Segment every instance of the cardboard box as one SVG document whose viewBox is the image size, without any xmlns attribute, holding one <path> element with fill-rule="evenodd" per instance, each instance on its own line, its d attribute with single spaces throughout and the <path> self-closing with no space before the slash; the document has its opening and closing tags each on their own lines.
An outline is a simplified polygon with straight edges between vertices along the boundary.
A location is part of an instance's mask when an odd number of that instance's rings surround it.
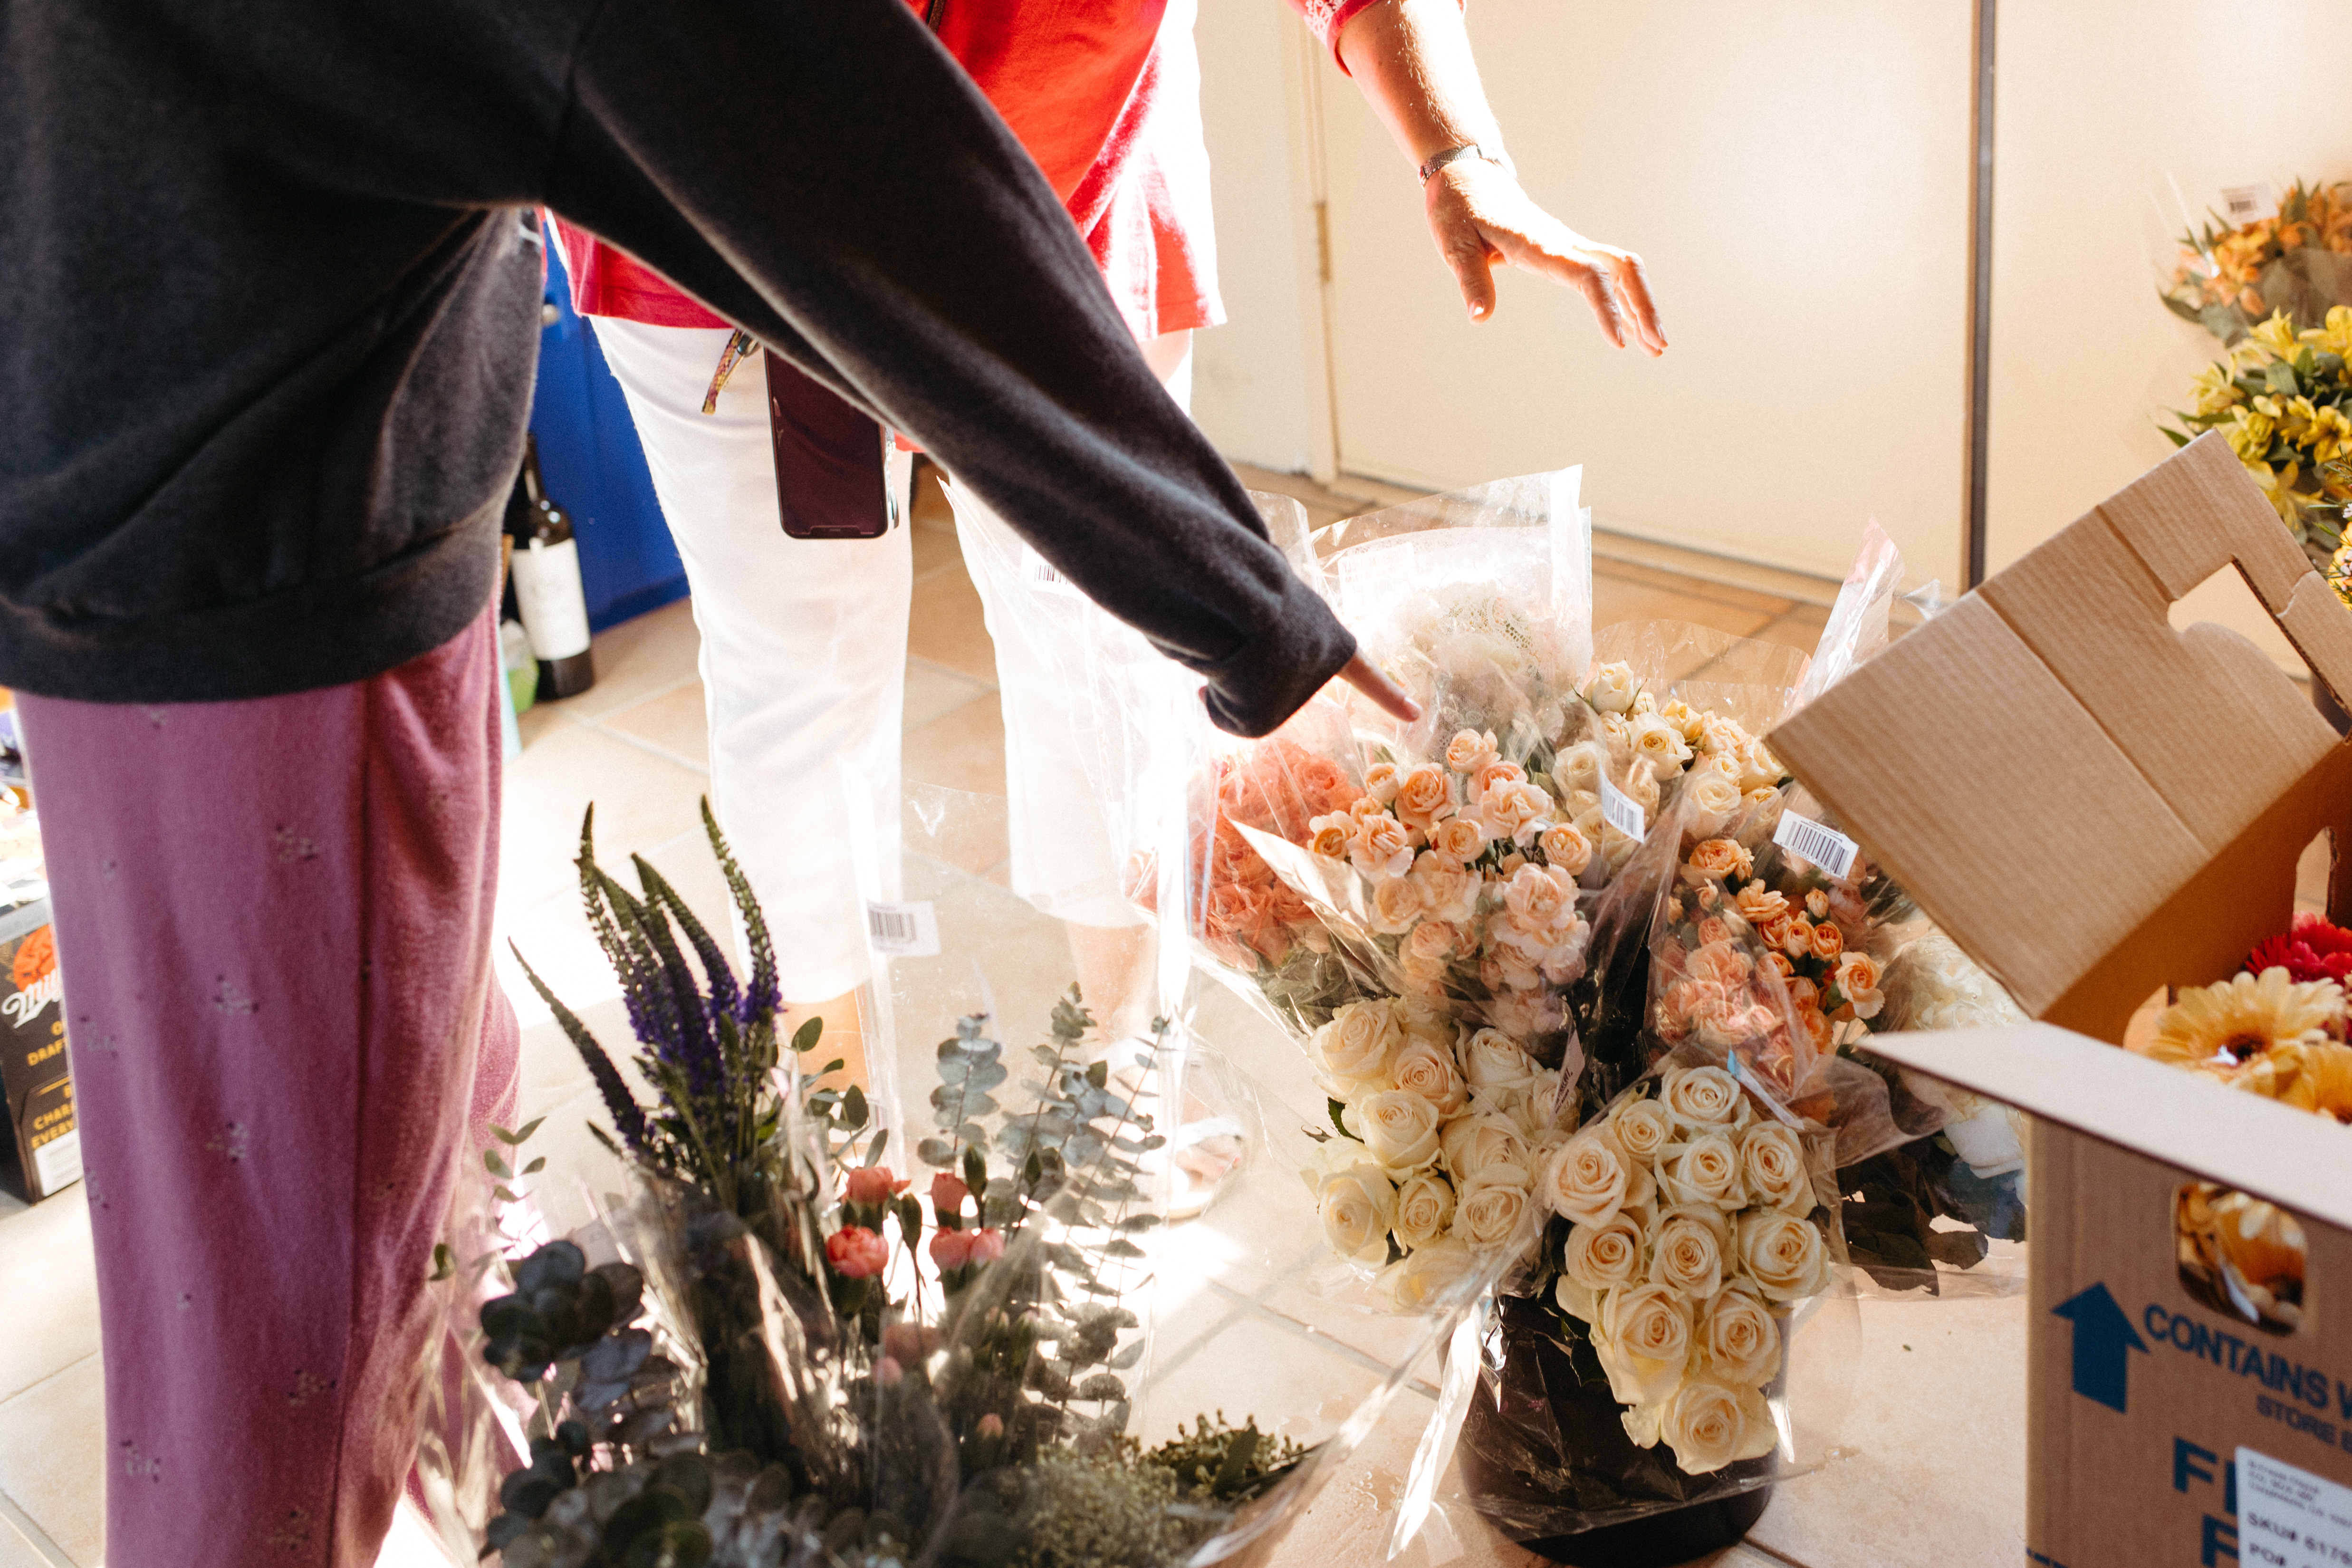
<svg viewBox="0 0 2352 1568">
<path fill-rule="evenodd" d="M 2224 443 L 2204 437 L 1841 681 L 1773 732 L 1768 743 L 1951 936 L 2048 1027 L 1873 1038 L 1885 1056 L 2032 1111 L 2028 1561 L 2073 1568 L 2153 1564 L 2351 1564 L 2352 1434 L 2352 1131 L 2115 1049 L 2135 1011 L 2161 986 L 2209 984 L 2233 973 L 2252 945 L 2290 924 L 2298 858 L 2318 833 L 2330 835 L 2330 913 L 2352 920 L 2352 756 L 2297 687 L 2244 638 L 2211 625 L 2172 629 L 2169 605 L 2216 572 L 2234 566 L 2317 673 L 2340 696 L 2352 694 L 2352 621 Z M 2273 1202 L 2301 1219 L 2308 1249 L 2301 1324 L 2277 1336 L 2199 1300 L 2182 1279 L 2172 1204 L 2182 1184 L 2200 1178 Z"/>
<path fill-rule="evenodd" d="M 7 1136 L 0 1141 L 0 1183 L 28 1201 L 37 1201 L 80 1180 L 81 1163 L 60 990 L 47 899 L 0 915 L 0 1107 L 5 1107 Z"/>
</svg>

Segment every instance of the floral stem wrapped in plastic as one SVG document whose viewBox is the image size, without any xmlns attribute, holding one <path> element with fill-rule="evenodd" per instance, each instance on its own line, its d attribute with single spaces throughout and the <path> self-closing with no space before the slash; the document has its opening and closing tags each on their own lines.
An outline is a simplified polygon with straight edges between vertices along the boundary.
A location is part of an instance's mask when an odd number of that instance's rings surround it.
<svg viewBox="0 0 2352 1568">
<path fill-rule="evenodd" d="M 710 823 L 752 957 L 747 984 L 671 887 L 641 858 L 634 895 L 598 868 L 585 825 L 580 863 L 593 925 L 620 979 L 652 1100 L 644 1104 L 580 1018 L 530 976 L 594 1078 L 636 1191 L 575 1235 L 527 1251 L 495 1247 L 466 1268 L 469 1306 L 453 1324 L 483 1373 L 474 1414 L 507 1439 L 493 1517 L 481 1495 L 483 1444 L 442 1439 L 431 1493 L 511 1568 L 618 1563 L 817 1566 L 924 1562 L 975 1568 L 1105 1561 L 1173 1567 L 1219 1536 L 1248 1536 L 1289 1511 L 1308 1452 L 1245 1422 L 1205 1419 L 1150 1448 L 1129 1436 L 1129 1373 L 1147 1351 L 1129 1299 L 1148 1288 L 1141 1241 L 1161 1223 L 1146 1163 L 1161 1143 L 1141 1085 L 1160 1065 L 1148 1042 L 1129 1065 L 1094 1051 L 1076 991 L 1056 1007 L 1023 1106 L 999 1101 L 1012 1072 L 984 1016 L 967 1016 L 938 1048 L 933 1130 L 910 1151 L 937 1173 L 919 1194 L 888 1165 L 893 1131 L 856 1085 L 835 1086 L 818 1023 L 778 1043 L 774 969 L 758 905 Z"/>
</svg>

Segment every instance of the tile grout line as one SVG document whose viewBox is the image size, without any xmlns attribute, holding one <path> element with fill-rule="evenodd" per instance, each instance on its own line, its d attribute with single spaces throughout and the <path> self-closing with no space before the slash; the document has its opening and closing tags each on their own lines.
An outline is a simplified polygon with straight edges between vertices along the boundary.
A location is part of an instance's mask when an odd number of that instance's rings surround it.
<svg viewBox="0 0 2352 1568">
<path fill-rule="evenodd" d="M 33 1552 L 54 1568 L 78 1568 L 71 1558 L 4 1490 L 0 1490 L 0 1524 L 15 1530 Z M 102 1568 L 95 1563 L 91 1568 Z"/>
</svg>

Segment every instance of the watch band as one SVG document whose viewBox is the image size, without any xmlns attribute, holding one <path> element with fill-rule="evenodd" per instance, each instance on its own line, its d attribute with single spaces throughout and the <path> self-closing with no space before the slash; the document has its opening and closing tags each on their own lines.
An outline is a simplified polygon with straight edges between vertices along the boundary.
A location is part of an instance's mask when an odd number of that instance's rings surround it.
<svg viewBox="0 0 2352 1568">
<path fill-rule="evenodd" d="M 1489 149 L 1478 143 L 1473 142 L 1456 145 L 1435 153 L 1419 167 L 1418 177 L 1424 184 L 1433 175 L 1450 163 L 1467 158 L 1475 158 L 1494 163 L 1516 178 L 1516 169 L 1507 153 L 1500 149 Z"/>
</svg>

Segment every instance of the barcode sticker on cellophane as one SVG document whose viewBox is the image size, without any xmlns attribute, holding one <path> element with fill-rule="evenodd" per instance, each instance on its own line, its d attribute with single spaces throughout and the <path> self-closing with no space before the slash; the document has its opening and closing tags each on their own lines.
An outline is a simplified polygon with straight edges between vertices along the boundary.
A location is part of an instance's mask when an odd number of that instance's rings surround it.
<svg viewBox="0 0 2352 1568">
<path fill-rule="evenodd" d="M 1601 780 L 1601 798 L 1602 817 L 1606 823 L 1629 837 L 1638 841 L 1646 837 L 1646 814 L 1640 803 L 1620 791 L 1603 775 Z"/>
<path fill-rule="evenodd" d="M 1024 542 L 1021 547 L 1022 574 L 1024 582 L 1032 591 L 1081 599 L 1085 598 L 1084 594 L 1069 582 L 1032 546 Z"/>
<path fill-rule="evenodd" d="M 2233 225 L 2244 225 L 2278 216 L 2279 211 L 2273 193 L 2266 183 L 2224 188 L 2221 192 L 2225 214 Z"/>
<path fill-rule="evenodd" d="M 929 902 L 889 903 L 868 901 L 866 910 L 870 944 L 877 952 L 889 957 L 908 958 L 936 956 L 942 951 L 935 907 Z"/>
<path fill-rule="evenodd" d="M 1855 841 L 1832 828 L 1795 813 L 1783 811 L 1774 835 L 1774 844 L 1815 865 L 1833 879 L 1843 879 L 1850 875 L 1859 849 Z"/>
</svg>

